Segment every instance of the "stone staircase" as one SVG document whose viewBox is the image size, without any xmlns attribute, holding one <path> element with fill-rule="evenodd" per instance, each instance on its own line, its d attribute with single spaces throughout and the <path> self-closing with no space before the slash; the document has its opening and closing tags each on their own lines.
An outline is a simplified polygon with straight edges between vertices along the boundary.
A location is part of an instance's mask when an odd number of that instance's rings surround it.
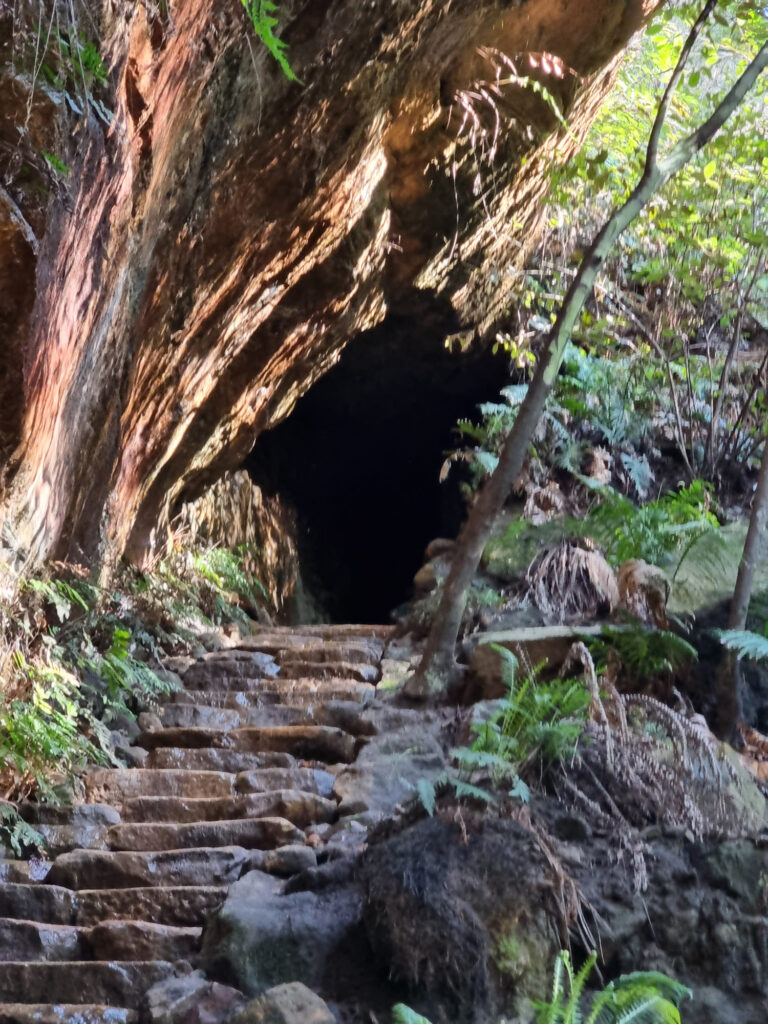
<svg viewBox="0 0 768 1024">
<path fill-rule="evenodd" d="M 317 848 L 340 814 L 333 784 L 340 768 L 352 761 L 361 742 L 375 731 L 370 715 L 390 627 L 325 626 L 296 629 L 267 628 L 227 649 L 173 663 L 183 683 L 156 714 L 142 715 L 135 760 L 141 767 L 93 770 L 84 775 L 85 802 L 65 809 L 28 806 L 24 813 L 45 837 L 52 860 L 0 860 L 0 1024 L 75 1024 L 118 1024 L 146 1020 L 146 992 L 156 983 L 188 972 L 199 965 L 201 933 L 206 917 L 224 901 L 228 885 L 255 868 L 285 877 L 315 865 Z"/>
</svg>

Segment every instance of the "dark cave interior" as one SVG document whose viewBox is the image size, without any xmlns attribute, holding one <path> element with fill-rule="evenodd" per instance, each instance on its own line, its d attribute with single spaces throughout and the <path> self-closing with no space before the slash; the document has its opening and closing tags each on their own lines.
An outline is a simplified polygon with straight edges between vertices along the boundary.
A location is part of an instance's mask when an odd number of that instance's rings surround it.
<svg viewBox="0 0 768 1024">
<path fill-rule="evenodd" d="M 447 451 L 456 444 L 455 426 L 457 419 L 477 416 L 477 403 L 495 399 L 508 379 L 507 359 L 475 344 L 465 353 L 445 348 L 446 321 L 389 316 L 381 325 L 350 342 L 336 365 L 299 401 L 289 418 L 260 437 L 244 468 L 267 493 L 278 493 L 295 506 L 299 533 L 297 541 L 302 581 L 327 621 L 371 623 L 389 622 L 391 611 L 410 597 L 412 577 L 422 563 L 425 546 L 436 536 L 456 536 L 463 513 L 456 472 L 443 485 L 438 478 Z"/>
</svg>

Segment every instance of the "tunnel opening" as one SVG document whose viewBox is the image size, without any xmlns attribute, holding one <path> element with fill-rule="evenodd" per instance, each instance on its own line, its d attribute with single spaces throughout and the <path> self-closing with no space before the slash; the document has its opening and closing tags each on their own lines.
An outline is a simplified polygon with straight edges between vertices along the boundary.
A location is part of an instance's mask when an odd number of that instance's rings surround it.
<svg viewBox="0 0 768 1024">
<path fill-rule="evenodd" d="M 300 400 L 287 420 L 260 436 L 244 467 L 263 491 L 292 503 L 296 516 L 301 595 L 311 594 L 311 600 L 294 601 L 289 619 L 296 625 L 312 616 L 332 622 L 380 623 L 389 621 L 391 611 L 411 597 L 413 576 L 422 563 L 425 546 L 436 536 L 456 536 L 464 511 L 456 476 L 440 483 L 440 471 L 448 450 L 456 446 L 455 426 L 460 418 L 476 416 L 478 402 L 495 398 L 508 379 L 507 359 L 477 345 L 464 352 L 446 349 L 446 323 L 391 315 L 378 327 L 357 337 L 345 349 L 338 363 Z"/>
</svg>

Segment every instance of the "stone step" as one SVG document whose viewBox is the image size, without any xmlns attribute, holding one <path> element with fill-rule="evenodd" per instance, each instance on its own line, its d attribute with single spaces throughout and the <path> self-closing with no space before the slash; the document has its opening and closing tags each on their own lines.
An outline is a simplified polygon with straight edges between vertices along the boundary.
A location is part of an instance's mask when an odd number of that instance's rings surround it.
<svg viewBox="0 0 768 1024">
<path fill-rule="evenodd" d="M 108 920 L 82 930 L 82 938 L 93 959 L 116 961 L 160 961 L 195 960 L 199 953 L 203 927 L 181 927 L 136 920 Z"/>
<path fill-rule="evenodd" d="M 255 686 L 247 691 L 233 690 L 181 690 L 170 694 L 165 704 L 201 704 L 223 708 L 247 708 L 279 703 L 302 707 L 320 702 L 334 700 L 348 700 L 366 703 L 375 697 L 376 689 L 374 685 L 353 680 L 277 679 L 266 681 L 254 681 Z"/>
<path fill-rule="evenodd" d="M 202 677 L 185 680 L 184 689 L 175 692 L 182 693 L 191 693 L 200 692 L 205 693 L 211 690 L 235 693 L 259 693 L 267 686 L 274 683 L 275 679 L 254 678 L 241 676 L 226 676 L 220 675 L 213 678 Z"/>
<path fill-rule="evenodd" d="M 220 747 L 233 751 L 256 753 L 271 751 L 290 753 L 301 759 L 324 761 L 328 763 L 351 762 L 355 753 L 355 738 L 341 729 L 331 727 L 306 725 L 302 726 L 279 726 L 266 728 L 248 727 L 227 731 L 187 728 L 169 728 L 141 734 L 137 744 L 148 750 L 153 750 L 159 747 L 213 748 Z M 226 795 L 222 793 L 208 793 L 207 795 Z"/>
<path fill-rule="evenodd" d="M 314 793 L 287 789 L 275 791 L 244 794 L 233 798 L 191 799 L 172 797 L 140 797 L 128 799 L 124 806 L 124 819 L 126 823 L 143 822 L 187 823 L 204 822 L 222 822 L 228 819 L 268 819 L 277 817 L 286 819 L 301 829 L 317 823 L 331 823 L 337 819 L 337 805 L 335 801 L 323 798 Z"/>
<path fill-rule="evenodd" d="M 80 826 L 39 824 L 35 827 L 45 841 L 45 849 L 47 856 L 52 859 L 61 854 L 78 848 L 95 849 L 106 849 L 109 828 L 105 826 Z"/>
<path fill-rule="evenodd" d="M 380 661 L 383 653 L 383 646 L 379 641 L 355 640 L 332 642 L 325 642 L 320 638 L 299 634 L 292 637 L 279 636 L 260 639 L 258 650 L 264 654 L 273 657 L 280 667 L 297 661 L 324 662 L 343 662 L 359 665 L 375 665 Z M 250 639 L 243 642 L 249 643 Z"/>
<path fill-rule="evenodd" d="M 68 925 L 76 923 L 77 901 L 76 895 L 68 889 L 50 885 L 37 884 L 5 883 L 0 885 L 0 911 L 7 917 L 55 924 Z"/>
<path fill-rule="evenodd" d="M 283 817 L 265 817 L 256 819 L 204 821 L 176 824 L 148 822 L 126 823 L 111 827 L 108 841 L 110 849 L 117 852 L 149 851 L 179 851 L 205 847 L 241 847 L 245 849 L 274 849 L 282 845 L 302 843 L 305 837 L 302 831 Z"/>
<path fill-rule="evenodd" d="M 82 927 L 113 919 L 139 919 L 149 923 L 188 927 L 201 925 L 209 914 L 218 908 L 226 897 L 227 885 L 169 886 L 163 887 L 142 887 L 107 889 L 84 889 L 72 894 L 75 902 L 75 922 Z"/>
<path fill-rule="evenodd" d="M 93 1004 L 81 1004 L 1 1003 L 0 1008 L 0 1024 L 137 1024 L 138 1018 L 136 1011 L 126 1008 Z"/>
<path fill-rule="evenodd" d="M 45 884 L 20 884 L 8 883 L 0 886 L 0 908 L 6 917 L 31 922 L 42 922 L 50 924 L 87 926 L 109 919 L 140 919 L 155 923 L 186 927 L 199 925 L 226 898 L 226 885 L 181 886 L 83 890 L 76 892 L 68 888 Z"/>
<path fill-rule="evenodd" d="M 264 752 L 258 753 L 237 751 L 218 748 L 207 748 L 193 749 L 173 747 L 157 747 L 149 752 L 146 763 L 147 769 L 175 769 L 197 771 L 207 770 L 234 774 L 245 770 L 290 769 L 297 764 L 296 759 L 290 754 L 283 752 Z"/>
<path fill-rule="evenodd" d="M 265 793 L 285 789 L 299 790 L 306 793 L 312 793 L 331 799 L 336 774 L 320 768 L 295 767 L 290 769 L 268 768 L 241 771 L 236 777 L 235 788 L 236 794 Z"/>
<path fill-rule="evenodd" d="M 3 917 L 0 921 L 0 962 L 23 959 L 27 961 L 65 961 L 90 959 L 90 952 L 80 932 L 76 927 L 69 925 L 53 924 L 27 920 L 16 920 Z M 0 965 L 0 978 L 4 972 L 4 968 Z M 0 980 L 0 991 L 3 984 Z"/>
<path fill-rule="evenodd" d="M 308 678 L 316 680 L 347 679 L 375 684 L 380 679 L 380 670 L 378 665 L 357 665 L 346 662 L 314 662 L 307 660 L 302 660 L 282 665 L 280 672 L 280 679 L 299 679 Z"/>
<path fill-rule="evenodd" d="M 90 927 L 79 927 L 5 918 L 0 918 L 0 962 L 23 957 L 25 961 L 138 960 L 176 960 L 194 958 L 199 951 L 202 927 L 180 927 L 134 920 L 113 920 L 100 922 Z"/>
<path fill-rule="evenodd" d="M 18 883 L 22 884 L 42 881 L 46 878 L 52 863 L 49 859 L 38 858 L 31 858 L 25 861 L 9 858 L 0 858 L 0 884 L 11 883 Z"/>
<path fill-rule="evenodd" d="M 0 973 L 0 1002 L 38 1002 L 43 994 L 53 1003 L 73 1004 L 87 993 L 88 998 L 96 1003 L 135 1009 L 140 1007 L 146 992 L 156 983 L 181 974 L 172 963 L 161 961 L 141 962 L 64 961 L 60 962 L 5 962 Z"/>
<path fill-rule="evenodd" d="M 331 643 L 345 642 L 378 641 L 384 643 L 391 639 L 397 627 L 390 625 L 318 624 L 320 625 L 303 625 L 299 627 L 284 627 L 266 626 L 255 630 L 250 636 L 240 639 L 237 643 L 237 649 L 252 649 L 259 650 L 266 640 L 281 641 L 289 645 L 291 638 Z"/>
<path fill-rule="evenodd" d="M 154 887 L 205 886 L 229 884 L 236 880 L 250 867 L 251 852 L 239 846 L 228 847 L 218 846 L 210 848 L 180 849 L 163 851 L 113 852 L 77 850 L 58 857 L 48 874 L 50 883 L 72 889 L 120 889 Z"/>
<path fill-rule="evenodd" d="M 239 650 L 231 650 L 211 653 L 192 663 L 181 675 L 185 686 L 193 687 L 208 686 L 219 680 L 228 679 L 262 679 L 277 676 L 280 668 L 272 656 L 257 651 Z"/>
<path fill-rule="evenodd" d="M 99 769 L 84 776 L 85 791 L 91 796 L 97 794 L 106 797 L 118 806 L 128 797 L 155 795 L 189 797 L 224 797 L 234 795 L 234 774 L 215 771 L 203 771 L 170 769 L 166 770 L 142 769 Z"/>
<path fill-rule="evenodd" d="M 321 643 L 311 639 L 305 644 L 293 644 L 279 650 L 276 657 L 281 667 L 281 676 L 285 666 L 299 662 L 324 663 L 342 663 L 361 666 L 377 666 L 383 653 L 383 646 L 377 642 L 359 641 L 352 641 L 336 643 Z"/>
<path fill-rule="evenodd" d="M 31 801 L 20 804 L 19 814 L 27 821 L 36 825 L 78 826 L 83 827 L 106 826 L 119 823 L 121 815 L 115 808 L 103 803 L 85 803 L 70 805 L 60 805 L 39 804 Z"/>
<path fill-rule="evenodd" d="M 165 728 L 200 728 L 227 731 L 247 726 L 253 726 L 264 728 L 275 726 L 303 724 L 307 721 L 308 715 L 307 709 L 280 704 L 243 708 L 219 708 L 203 704 L 178 704 L 168 705 L 162 709 L 161 719 Z"/>
</svg>

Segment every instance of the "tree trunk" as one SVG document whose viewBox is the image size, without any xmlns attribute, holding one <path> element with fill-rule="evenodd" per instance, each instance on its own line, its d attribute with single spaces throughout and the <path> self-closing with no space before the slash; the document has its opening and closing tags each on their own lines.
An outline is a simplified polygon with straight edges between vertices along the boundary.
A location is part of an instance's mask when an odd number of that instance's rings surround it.
<svg viewBox="0 0 768 1024">
<path fill-rule="evenodd" d="M 450 683 L 455 664 L 454 651 L 469 589 L 494 523 L 521 468 L 540 416 L 556 379 L 572 329 L 591 291 L 597 276 L 616 240 L 642 210 L 652 196 L 712 138 L 740 103 L 768 62 L 768 43 L 764 46 L 704 124 L 693 133 L 676 144 L 667 156 L 659 161 L 658 152 L 664 120 L 672 95 L 703 26 L 717 4 L 717 0 L 708 0 L 685 42 L 673 74 L 662 98 L 648 144 L 644 171 L 637 185 L 624 205 L 617 210 L 601 229 L 583 260 L 566 296 L 551 333 L 546 355 L 540 362 L 512 429 L 504 444 L 496 469 L 484 486 L 459 535 L 453 561 L 420 665 L 405 687 L 406 696 L 421 700 L 445 692 Z"/>
<path fill-rule="evenodd" d="M 732 630 L 746 630 L 748 611 L 752 592 L 754 576 L 761 552 L 768 522 L 768 441 L 764 446 L 750 520 L 730 609 L 728 628 Z M 742 698 L 742 681 L 740 660 L 734 652 L 726 650 L 718 667 L 716 680 L 717 710 L 716 731 L 721 738 L 730 742 L 736 735 L 738 724 L 743 719 Z"/>
</svg>

